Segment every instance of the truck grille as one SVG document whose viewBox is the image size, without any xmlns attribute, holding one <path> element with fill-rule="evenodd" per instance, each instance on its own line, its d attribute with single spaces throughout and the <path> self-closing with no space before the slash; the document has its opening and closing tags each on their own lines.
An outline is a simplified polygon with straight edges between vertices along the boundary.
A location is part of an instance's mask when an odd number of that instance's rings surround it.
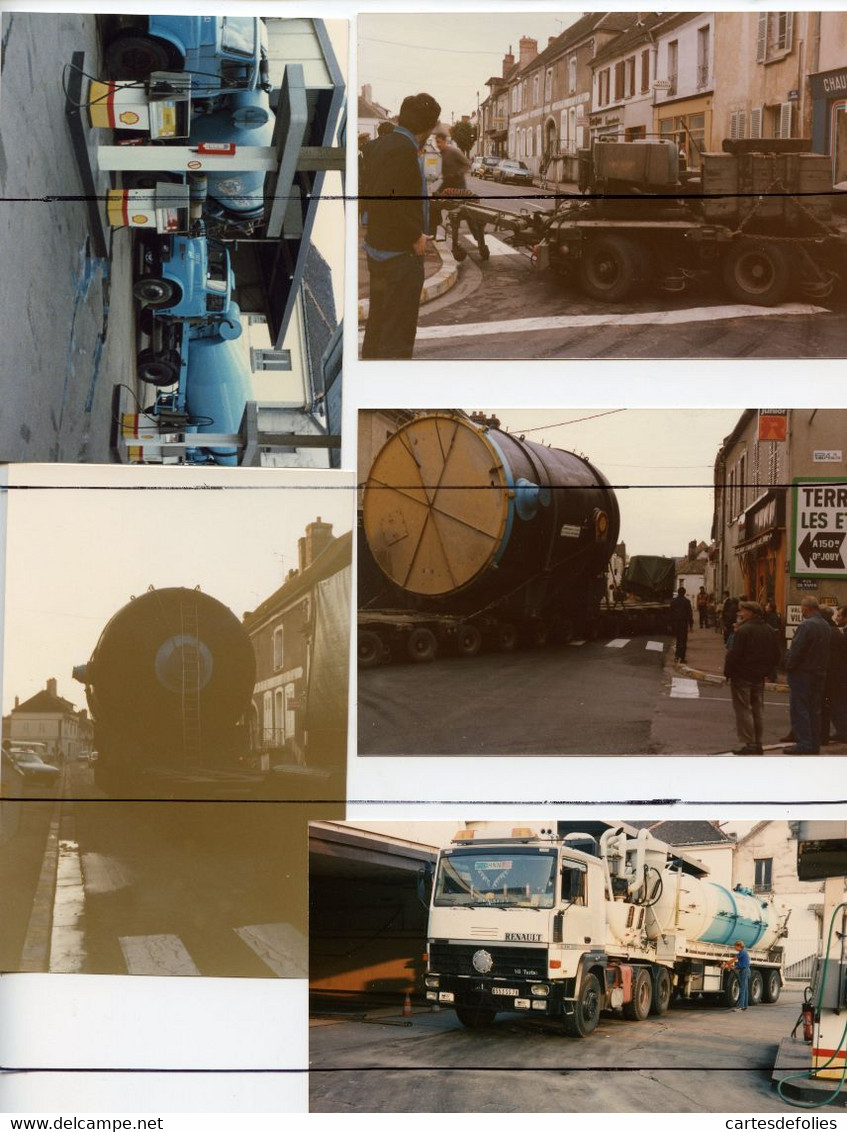
<svg viewBox="0 0 847 1132">
<path fill-rule="evenodd" d="M 493 966 L 487 975 L 493 978 L 545 978 L 547 974 L 547 948 L 509 947 L 490 945 L 484 948 L 492 956 Z M 429 947 L 430 969 L 439 974 L 479 977 L 479 972 L 473 967 L 472 958 L 481 949 L 483 945 L 465 944 L 453 944 L 446 941 L 433 941 Z"/>
</svg>

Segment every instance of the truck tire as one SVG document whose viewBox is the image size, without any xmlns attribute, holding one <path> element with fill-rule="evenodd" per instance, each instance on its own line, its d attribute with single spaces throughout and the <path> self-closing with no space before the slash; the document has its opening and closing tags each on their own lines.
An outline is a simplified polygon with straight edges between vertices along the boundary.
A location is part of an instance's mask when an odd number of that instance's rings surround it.
<svg viewBox="0 0 847 1132">
<path fill-rule="evenodd" d="M 654 972 L 652 998 L 650 1010 L 651 1014 L 658 1016 L 665 1014 L 669 1007 L 672 989 L 672 983 L 670 973 L 665 967 L 657 967 Z"/>
<path fill-rule="evenodd" d="M 646 1019 L 650 1012 L 653 999 L 653 984 L 649 969 L 645 967 L 640 967 L 635 970 L 632 989 L 632 1000 L 623 1004 L 623 1013 L 625 1018 L 634 1021 L 641 1021 Z"/>
<path fill-rule="evenodd" d="M 496 627 L 495 634 L 496 645 L 499 652 L 511 652 L 517 647 L 517 632 L 515 626 L 505 621 Z"/>
<path fill-rule="evenodd" d="M 384 651 L 382 640 L 376 631 L 362 630 L 358 632 L 357 643 L 357 651 L 358 667 L 365 669 L 376 667 L 381 663 Z"/>
<path fill-rule="evenodd" d="M 626 298 L 634 286 L 643 276 L 643 253 L 630 239 L 617 235 L 607 235 L 589 239 L 581 257 L 579 274 L 582 290 L 592 298 L 602 302 L 619 302 Z"/>
<path fill-rule="evenodd" d="M 435 659 L 438 649 L 437 638 L 431 630 L 425 627 L 417 627 L 410 632 L 406 642 L 406 650 L 408 658 L 414 663 L 426 663 Z"/>
<path fill-rule="evenodd" d="M 765 306 L 775 306 L 784 299 L 790 286 L 791 272 L 789 259 L 779 244 L 751 239 L 742 239 L 731 246 L 724 259 L 722 271 L 723 281 L 728 293 L 735 301 Z"/>
<path fill-rule="evenodd" d="M 178 381 L 179 373 L 179 362 L 167 355 L 158 355 L 151 349 L 146 349 L 139 352 L 137 359 L 137 375 L 138 379 L 153 385 L 163 387 L 171 385 Z"/>
<path fill-rule="evenodd" d="M 549 623 L 539 620 L 535 620 L 529 626 L 525 635 L 527 644 L 532 648 L 538 649 L 545 648 L 550 640 L 551 628 Z"/>
<path fill-rule="evenodd" d="M 456 1014 L 461 1024 L 467 1028 L 474 1029 L 484 1029 L 492 1026 L 497 1012 L 490 1008 L 467 1006 L 456 1006 Z"/>
<path fill-rule="evenodd" d="M 600 983 L 594 974 L 589 973 L 583 977 L 578 997 L 574 1004 L 574 1014 L 564 1016 L 563 1024 L 565 1035 L 582 1038 L 589 1036 L 596 1028 L 599 1022 L 599 1016 L 601 1007 L 600 998 Z"/>
<path fill-rule="evenodd" d="M 116 35 L 107 46 L 105 53 L 105 67 L 108 78 L 119 80 L 139 80 L 148 77 L 152 71 L 181 69 L 183 61 L 177 50 L 165 41 L 145 34 L 136 29 L 129 29 Z"/>
<path fill-rule="evenodd" d="M 468 658 L 476 656 L 480 651 L 482 643 L 482 635 L 477 625 L 466 623 L 459 626 L 456 636 L 456 650 L 459 656 Z"/>
<path fill-rule="evenodd" d="M 144 276 L 133 282 L 133 295 L 138 301 L 155 310 L 177 305 L 182 300 L 182 290 L 178 284 L 169 280 L 155 276 Z"/>
<path fill-rule="evenodd" d="M 738 975 L 734 970 L 730 970 L 726 976 L 723 993 L 724 1002 L 727 1007 L 733 1008 L 737 1007 L 740 997 L 740 983 Z"/>
<path fill-rule="evenodd" d="M 764 988 L 764 979 L 762 971 L 755 969 L 751 969 L 749 977 L 748 992 L 748 1002 L 750 1006 L 759 1005 L 762 1000 Z"/>
<path fill-rule="evenodd" d="M 768 1004 L 772 1004 L 777 1002 L 780 996 L 781 990 L 781 981 L 778 969 L 771 968 L 762 971 L 763 981 L 762 1001 Z"/>
</svg>

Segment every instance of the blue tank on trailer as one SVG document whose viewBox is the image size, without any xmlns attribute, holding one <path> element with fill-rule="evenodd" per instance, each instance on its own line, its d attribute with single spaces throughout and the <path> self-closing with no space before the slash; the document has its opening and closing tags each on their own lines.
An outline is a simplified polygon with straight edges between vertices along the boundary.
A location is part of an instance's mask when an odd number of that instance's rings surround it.
<svg viewBox="0 0 847 1132">
<path fill-rule="evenodd" d="M 188 354 L 185 381 L 185 407 L 196 426 L 197 433 L 235 433 L 239 430 L 247 401 L 253 399 L 248 347 L 239 341 L 241 328 L 239 307 L 233 302 L 230 312 L 230 322 L 190 328 L 187 345 Z M 219 465 L 235 466 L 238 462 L 238 448 L 225 446 L 204 448 Z"/>
</svg>

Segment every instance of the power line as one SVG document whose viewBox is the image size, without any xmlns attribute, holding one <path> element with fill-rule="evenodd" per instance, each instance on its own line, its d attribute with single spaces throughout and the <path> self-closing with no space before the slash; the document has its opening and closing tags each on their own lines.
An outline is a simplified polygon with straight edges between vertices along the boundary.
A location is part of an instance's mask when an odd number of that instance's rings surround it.
<svg viewBox="0 0 847 1132">
<path fill-rule="evenodd" d="M 627 409 L 616 409 L 597 413 L 587 416 L 564 421 L 526 429 L 513 429 L 512 431 L 519 432 L 525 434 L 542 431 L 546 429 L 559 427 L 591 420 L 628 411 Z"/>
</svg>

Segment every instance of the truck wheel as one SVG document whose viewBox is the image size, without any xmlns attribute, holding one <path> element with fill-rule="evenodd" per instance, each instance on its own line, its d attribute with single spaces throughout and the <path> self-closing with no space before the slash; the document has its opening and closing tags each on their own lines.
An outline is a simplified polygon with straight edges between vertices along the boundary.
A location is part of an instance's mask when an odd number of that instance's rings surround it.
<svg viewBox="0 0 847 1132">
<path fill-rule="evenodd" d="M 179 285 L 169 280 L 153 276 L 145 276 L 135 281 L 133 285 L 133 294 L 136 299 L 154 310 L 177 305 L 182 299 L 182 290 Z"/>
<path fill-rule="evenodd" d="M 763 979 L 762 1002 L 772 1004 L 777 1002 L 780 996 L 781 990 L 781 982 L 778 970 L 772 968 L 762 971 Z"/>
<path fill-rule="evenodd" d="M 764 988 L 764 980 L 762 972 L 757 969 L 750 970 L 748 990 L 748 1001 L 751 1006 L 760 1004 L 762 1000 Z"/>
<path fill-rule="evenodd" d="M 726 977 L 723 994 L 724 1002 L 727 1007 L 733 1008 L 737 1007 L 740 997 L 740 982 L 736 971 L 729 971 Z"/>
<path fill-rule="evenodd" d="M 497 626 L 495 633 L 495 637 L 497 649 L 501 652 L 511 652 L 516 648 L 517 642 L 517 633 L 514 625 L 510 623 L 503 623 Z"/>
<path fill-rule="evenodd" d="M 381 663 L 383 656 L 383 644 L 381 638 L 375 631 L 362 630 L 358 633 L 357 644 L 358 667 L 365 669 L 376 667 Z"/>
<path fill-rule="evenodd" d="M 459 656 L 468 658 L 476 656 L 480 651 L 482 643 L 482 634 L 477 626 L 467 622 L 459 627 L 456 637 L 456 650 Z"/>
<path fill-rule="evenodd" d="M 456 1006 L 456 1014 L 461 1024 L 467 1028 L 476 1029 L 484 1029 L 490 1027 L 493 1023 L 496 1016 L 496 1012 L 490 1008 L 476 1007 L 470 1007 L 466 1006 L 462 1007 Z"/>
<path fill-rule="evenodd" d="M 623 1013 L 625 1018 L 634 1021 L 641 1021 L 647 1018 L 650 1012 L 653 998 L 653 985 L 649 970 L 645 966 L 635 970 L 631 1000 L 623 1004 Z"/>
<path fill-rule="evenodd" d="M 112 79 L 123 80 L 134 80 L 147 78 L 152 71 L 180 69 L 182 60 L 177 51 L 164 40 L 145 35 L 136 30 L 129 30 L 119 34 L 108 44 L 105 54 L 105 65 L 107 76 Z"/>
<path fill-rule="evenodd" d="M 617 235 L 610 235 L 590 239 L 584 250 L 580 264 L 580 281 L 583 291 L 591 297 L 602 302 L 618 302 L 624 299 L 643 275 L 642 254 L 639 248 L 628 239 Z"/>
<path fill-rule="evenodd" d="M 580 1038 L 589 1036 L 596 1028 L 599 1022 L 600 1006 L 600 984 L 595 974 L 588 974 L 583 978 L 578 997 L 574 1004 L 574 1014 L 564 1016 L 563 1025 L 566 1035 Z"/>
<path fill-rule="evenodd" d="M 437 654 L 438 648 L 437 640 L 434 633 L 426 627 L 419 627 L 412 630 L 407 638 L 406 649 L 408 658 L 415 663 L 425 663 L 434 660 Z"/>
<path fill-rule="evenodd" d="M 157 386 L 168 386 L 177 382 L 179 374 L 179 365 L 171 357 L 164 355 L 157 355 L 152 349 L 146 349 L 139 352 L 137 360 L 137 377 L 141 380 Z"/>
<path fill-rule="evenodd" d="M 665 968 L 661 967 L 656 969 L 654 977 L 650 1013 L 659 1016 L 665 1014 L 669 1008 L 672 986 L 670 972 Z"/>
<path fill-rule="evenodd" d="M 791 270 L 788 258 L 780 246 L 774 243 L 745 239 L 731 246 L 724 260 L 722 272 L 724 284 L 730 296 L 737 301 L 766 306 L 774 306 L 781 302 L 787 294 L 790 284 Z"/>
<path fill-rule="evenodd" d="M 526 633 L 526 640 L 530 647 L 538 649 L 546 647 L 550 638 L 550 624 L 536 619 L 529 627 Z"/>
</svg>

